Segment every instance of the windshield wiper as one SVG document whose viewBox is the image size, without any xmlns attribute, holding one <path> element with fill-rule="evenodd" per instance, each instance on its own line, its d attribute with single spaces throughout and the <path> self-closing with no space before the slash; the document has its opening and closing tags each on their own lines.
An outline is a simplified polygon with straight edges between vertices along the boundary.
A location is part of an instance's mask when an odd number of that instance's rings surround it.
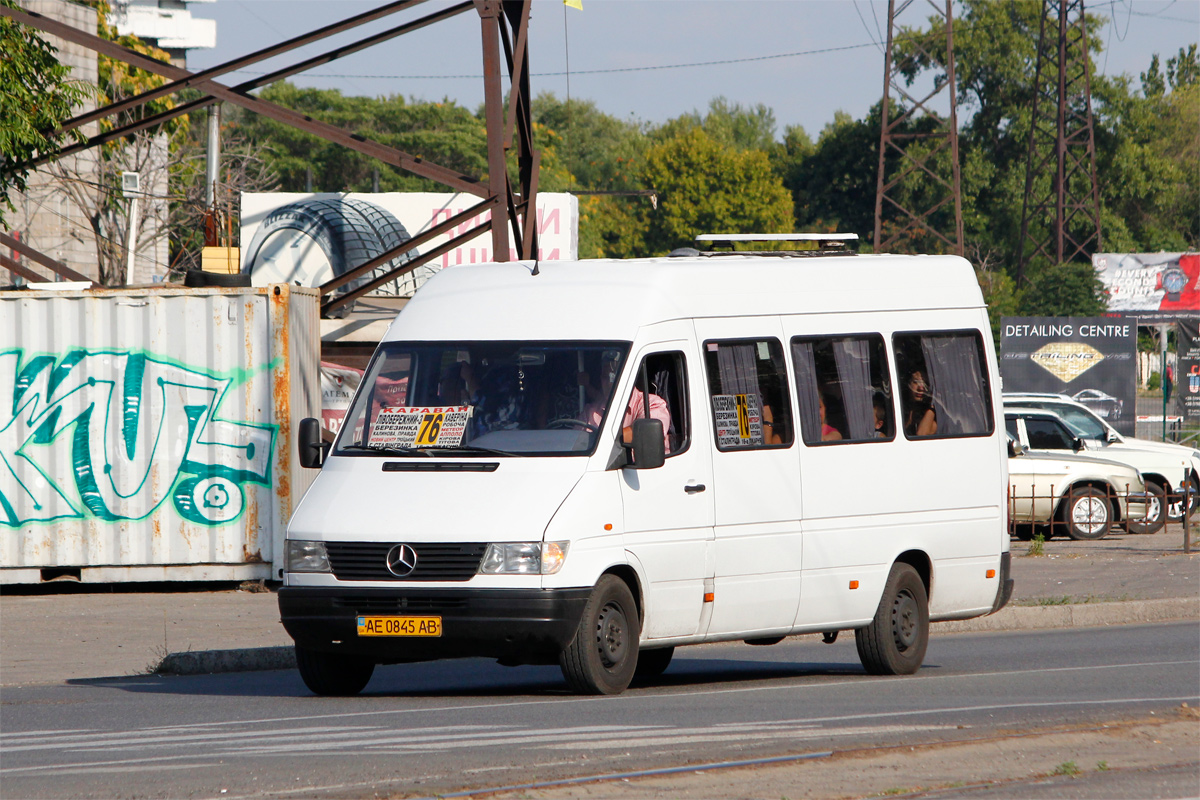
<svg viewBox="0 0 1200 800">
<path fill-rule="evenodd" d="M 430 454 L 428 450 L 421 448 L 399 447 L 400 446 L 388 447 L 379 447 L 364 445 L 351 444 L 342 446 L 340 450 L 347 450 L 362 451 L 387 455 L 420 455 L 428 457 Z"/>
<path fill-rule="evenodd" d="M 509 451 L 466 444 L 452 447 L 439 447 L 425 452 L 430 455 L 445 453 L 449 454 L 466 453 L 474 453 L 503 456 L 523 457 L 523 454 Z"/>
</svg>

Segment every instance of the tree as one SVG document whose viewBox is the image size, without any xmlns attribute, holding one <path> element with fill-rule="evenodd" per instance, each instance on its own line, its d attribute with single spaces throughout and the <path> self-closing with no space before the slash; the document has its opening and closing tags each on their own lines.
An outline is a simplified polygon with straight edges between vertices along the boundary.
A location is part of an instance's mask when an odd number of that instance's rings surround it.
<svg viewBox="0 0 1200 800">
<path fill-rule="evenodd" d="M 1098 278 L 1090 263 L 1073 262 L 1038 268 L 1028 276 L 1028 286 L 1021 291 L 1020 312 L 1021 316 L 1099 316 L 1108 311 L 1105 286 Z"/>
<path fill-rule="evenodd" d="M 640 241 L 626 255 L 664 255 L 672 249 L 691 244 L 699 233 L 768 233 L 787 232 L 792 229 L 792 203 L 787 191 L 773 171 L 766 153 L 759 150 L 739 150 L 723 147 L 702 129 L 695 128 L 651 146 L 637 171 L 642 183 L 658 192 L 658 209 L 637 204 L 630 214 L 640 233 Z"/>
<path fill-rule="evenodd" d="M 31 168 L 26 165 L 31 158 L 58 153 L 61 137 L 55 132 L 59 125 L 73 114 L 76 107 L 94 94 L 94 88 L 70 78 L 70 69 L 56 58 L 57 48 L 49 44 L 38 32 L 7 17 L 0 19 L 0 99 L 0 187 L 5 201 L 0 206 L 0 227 L 5 224 L 5 211 L 14 209 L 10 190 L 24 193 Z M 17 8 L 16 0 L 0 0 L 0 5 Z M 73 137 L 82 140 L 82 134 L 76 132 Z"/>
<path fill-rule="evenodd" d="M 535 124 L 552 131 L 558 162 L 569 175 L 571 182 L 565 187 L 599 191 L 624 191 L 641 189 L 631 168 L 648 145 L 643 128 L 639 123 L 621 120 L 598 110 L 592 100 L 561 101 L 552 93 L 541 93 L 532 102 L 532 116 Z"/>
<path fill-rule="evenodd" d="M 698 110 L 688 113 L 669 121 L 650 133 L 652 141 L 662 141 L 676 137 L 696 128 L 701 129 L 721 146 L 738 150 L 760 150 L 769 153 L 777 147 L 774 135 L 776 123 L 773 111 L 761 103 L 751 107 L 745 107 L 738 103 L 732 103 L 721 95 L 710 101 L 707 113 L 702 116 Z"/>
</svg>

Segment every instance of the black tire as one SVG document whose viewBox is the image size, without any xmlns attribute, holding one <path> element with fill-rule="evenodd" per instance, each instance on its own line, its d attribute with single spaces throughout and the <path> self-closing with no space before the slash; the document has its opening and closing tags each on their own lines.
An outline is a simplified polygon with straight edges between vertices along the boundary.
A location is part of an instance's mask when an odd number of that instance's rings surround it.
<svg viewBox="0 0 1200 800">
<path fill-rule="evenodd" d="M 1071 490 L 1063 506 L 1062 517 L 1067 536 L 1076 540 L 1096 540 L 1105 537 L 1111 528 L 1113 513 L 1109 500 L 1103 492 L 1091 486 L 1079 486 Z"/>
<path fill-rule="evenodd" d="M 1140 521 L 1129 521 L 1126 526 L 1129 532 L 1137 534 L 1154 534 L 1163 528 L 1166 522 L 1167 504 L 1167 494 L 1165 488 L 1159 483 L 1147 480 L 1145 484 L 1147 493 L 1151 496 L 1151 501 L 1148 506 L 1146 517 Z"/>
<path fill-rule="evenodd" d="M 369 202 L 354 198 L 307 199 L 280 207 L 267 214 L 258 228 L 244 256 L 244 270 L 252 276 L 258 265 L 258 253 L 269 237 L 282 229 L 292 229 L 310 237 L 321 247 L 335 276 L 340 276 L 398 246 L 411 238 L 401 222 L 389 212 Z M 337 290 L 334 295 L 343 294 L 363 285 L 373 278 L 407 263 L 414 255 L 411 251 L 400 254 L 370 273 Z M 333 313 L 343 316 L 349 313 L 353 304 L 346 304 Z"/>
<path fill-rule="evenodd" d="M 348 696 L 358 694 L 368 684 L 375 666 L 373 662 L 358 657 L 310 650 L 296 645 L 295 650 L 297 666 L 305 685 L 315 694 L 325 696 Z"/>
<path fill-rule="evenodd" d="M 604 575 L 597 584 L 586 605 L 573 640 L 560 654 L 560 668 L 571 690 L 580 694 L 618 695 L 627 688 L 632 680 L 639 658 L 640 623 L 634 599 L 627 585 L 615 575 Z"/>
<path fill-rule="evenodd" d="M 635 678 L 640 679 L 652 679 L 661 676 L 671 663 L 675 649 L 674 646 L 649 650 L 639 650 L 638 658 L 635 670 Z"/>
<path fill-rule="evenodd" d="M 878 675 L 914 674 L 921 666 L 928 644 L 929 622 L 928 602 L 925 586 L 916 570 L 908 564 L 895 563 L 889 574 L 879 606 L 872 623 L 855 631 L 856 644 L 861 663 L 869 674 Z"/>
</svg>

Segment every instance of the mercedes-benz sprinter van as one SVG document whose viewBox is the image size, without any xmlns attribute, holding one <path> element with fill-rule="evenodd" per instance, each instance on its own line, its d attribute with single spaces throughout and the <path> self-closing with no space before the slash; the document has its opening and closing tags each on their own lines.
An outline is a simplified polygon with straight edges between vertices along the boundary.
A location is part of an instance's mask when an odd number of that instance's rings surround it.
<svg viewBox="0 0 1200 800">
<path fill-rule="evenodd" d="M 321 470 L 290 522 L 280 608 L 305 684 L 317 694 L 353 694 L 366 687 L 375 665 L 481 655 L 509 664 L 558 664 L 573 691 L 618 694 L 636 677 L 657 676 L 681 645 L 723 641 L 772 644 L 789 635 L 854 631 L 864 669 L 877 675 L 914 673 L 924 660 L 930 621 L 971 618 L 997 611 L 1010 598 L 1006 455 L 997 370 L 986 309 L 970 263 L 955 256 L 857 255 L 832 236 L 815 251 L 746 252 L 682 250 L 665 258 L 467 265 L 447 268 L 428 281 L 395 319 L 375 353 L 332 447 L 312 419 L 301 424 L 301 461 Z"/>
</svg>

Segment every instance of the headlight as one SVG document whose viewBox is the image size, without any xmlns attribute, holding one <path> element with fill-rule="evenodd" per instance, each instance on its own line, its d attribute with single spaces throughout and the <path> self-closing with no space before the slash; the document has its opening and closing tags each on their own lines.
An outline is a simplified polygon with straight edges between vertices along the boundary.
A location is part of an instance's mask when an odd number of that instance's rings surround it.
<svg viewBox="0 0 1200 800">
<path fill-rule="evenodd" d="M 554 574 L 560 570 L 565 559 L 569 542 L 530 542 L 528 543 L 490 543 L 481 562 L 479 571 L 483 574 Z"/>
<path fill-rule="evenodd" d="M 331 572 L 326 549 L 324 542 L 318 541 L 286 540 L 286 569 L 290 572 Z"/>
</svg>

